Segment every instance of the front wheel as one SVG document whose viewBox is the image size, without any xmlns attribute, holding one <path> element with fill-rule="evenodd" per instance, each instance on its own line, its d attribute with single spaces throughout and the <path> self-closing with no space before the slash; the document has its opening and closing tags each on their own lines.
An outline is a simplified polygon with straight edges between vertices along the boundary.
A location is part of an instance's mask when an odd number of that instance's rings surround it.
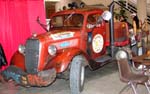
<svg viewBox="0 0 150 94">
<path fill-rule="evenodd" d="M 80 55 L 77 55 L 79 56 L 74 57 L 71 63 L 70 72 L 70 84 L 71 94 L 80 94 L 80 93 L 83 89 L 84 86 L 85 72 L 84 59 L 85 58 Z"/>
</svg>

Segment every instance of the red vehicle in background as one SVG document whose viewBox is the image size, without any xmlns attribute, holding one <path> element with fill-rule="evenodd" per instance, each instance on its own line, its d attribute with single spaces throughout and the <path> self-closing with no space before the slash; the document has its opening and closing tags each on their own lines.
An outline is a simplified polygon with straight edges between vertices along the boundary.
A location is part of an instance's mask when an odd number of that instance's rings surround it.
<svg viewBox="0 0 150 94">
<path fill-rule="evenodd" d="M 128 30 L 128 26 L 123 22 L 119 22 L 114 24 L 106 22 L 111 19 L 111 13 L 107 11 L 103 11 L 102 9 L 94 8 L 84 8 L 80 9 L 67 10 L 55 13 L 51 16 L 50 21 L 50 31 L 39 35 L 35 34 L 26 40 L 25 45 L 20 45 L 18 49 L 14 54 L 11 61 L 11 65 L 7 69 L 2 72 L 3 77 L 7 80 L 12 79 L 17 83 L 26 86 L 47 86 L 51 84 L 51 83 L 55 81 L 56 77 L 65 77 L 67 72 L 70 75 L 65 79 L 69 79 L 70 83 L 71 94 L 78 94 L 82 91 L 84 84 L 85 66 L 88 66 L 92 70 L 97 69 L 108 63 L 112 60 L 114 60 L 114 58 L 111 51 L 114 50 L 110 48 L 119 48 L 125 46 L 129 44 Z M 112 34 L 114 28 L 114 38 Z M 114 39 L 113 43 L 109 40 Z"/>
</svg>

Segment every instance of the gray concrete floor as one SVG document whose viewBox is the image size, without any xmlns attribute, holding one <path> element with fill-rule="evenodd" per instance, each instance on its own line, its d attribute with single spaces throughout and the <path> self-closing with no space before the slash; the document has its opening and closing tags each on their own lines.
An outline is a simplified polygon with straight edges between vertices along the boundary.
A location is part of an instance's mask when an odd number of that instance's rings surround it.
<svg viewBox="0 0 150 94">
<path fill-rule="evenodd" d="M 121 90 L 126 84 L 120 81 L 118 73 L 118 69 L 116 63 L 110 63 L 99 69 L 95 71 L 91 71 L 88 69 L 86 69 L 86 75 L 85 86 L 83 91 L 82 94 L 118 94 Z M 69 83 L 69 81 L 66 81 L 62 79 L 57 79 L 53 84 L 47 87 L 37 88 L 38 87 L 33 87 L 27 88 L 16 85 L 15 85 L 12 83 L 0 83 L 0 94 L 70 94 Z M 139 94 L 148 94 L 144 86 L 143 85 L 139 85 L 138 88 Z M 121 94 L 134 94 L 130 88 L 129 87 L 119 94 Z"/>
</svg>

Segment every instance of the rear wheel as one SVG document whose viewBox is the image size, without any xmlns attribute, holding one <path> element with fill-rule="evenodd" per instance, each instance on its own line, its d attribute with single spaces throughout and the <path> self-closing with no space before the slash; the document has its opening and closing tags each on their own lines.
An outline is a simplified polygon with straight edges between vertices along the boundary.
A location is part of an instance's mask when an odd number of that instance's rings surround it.
<svg viewBox="0 0 150 94">
<path fill-rule="evenodd" d="M 85 77 L 84 78 L 85 74 L 85 68 L 84 64 L 85 60 L 84 57 L 80 56 L 82 55 L 77 55 L 79 56 L 74 57 L 72 63 L 71 62 L 70 73 L 70 84 L 71 94 L 80 94 L 80 93 L 83 89 L 84 85 L 84 81 Z"/>
</svg>

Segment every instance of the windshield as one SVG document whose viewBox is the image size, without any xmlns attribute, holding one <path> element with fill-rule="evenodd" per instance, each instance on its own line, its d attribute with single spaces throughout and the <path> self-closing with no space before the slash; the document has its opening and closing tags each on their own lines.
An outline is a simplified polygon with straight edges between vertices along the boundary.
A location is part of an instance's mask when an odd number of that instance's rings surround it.
<svg viewBox="0 0 150 94">
<path fill-rule="evenodd" d="M 58 15 L 60 16 L 54 16 L 51 20 L 50 29 L 61 29 L 59 28 L 64 29 L 77 29 L 75 28 L 80 29 L 82 27 L 83 23 L 83 15 L 79 14 L 75 14 L 74 12 L 70 14 Z"/>
</svg>

